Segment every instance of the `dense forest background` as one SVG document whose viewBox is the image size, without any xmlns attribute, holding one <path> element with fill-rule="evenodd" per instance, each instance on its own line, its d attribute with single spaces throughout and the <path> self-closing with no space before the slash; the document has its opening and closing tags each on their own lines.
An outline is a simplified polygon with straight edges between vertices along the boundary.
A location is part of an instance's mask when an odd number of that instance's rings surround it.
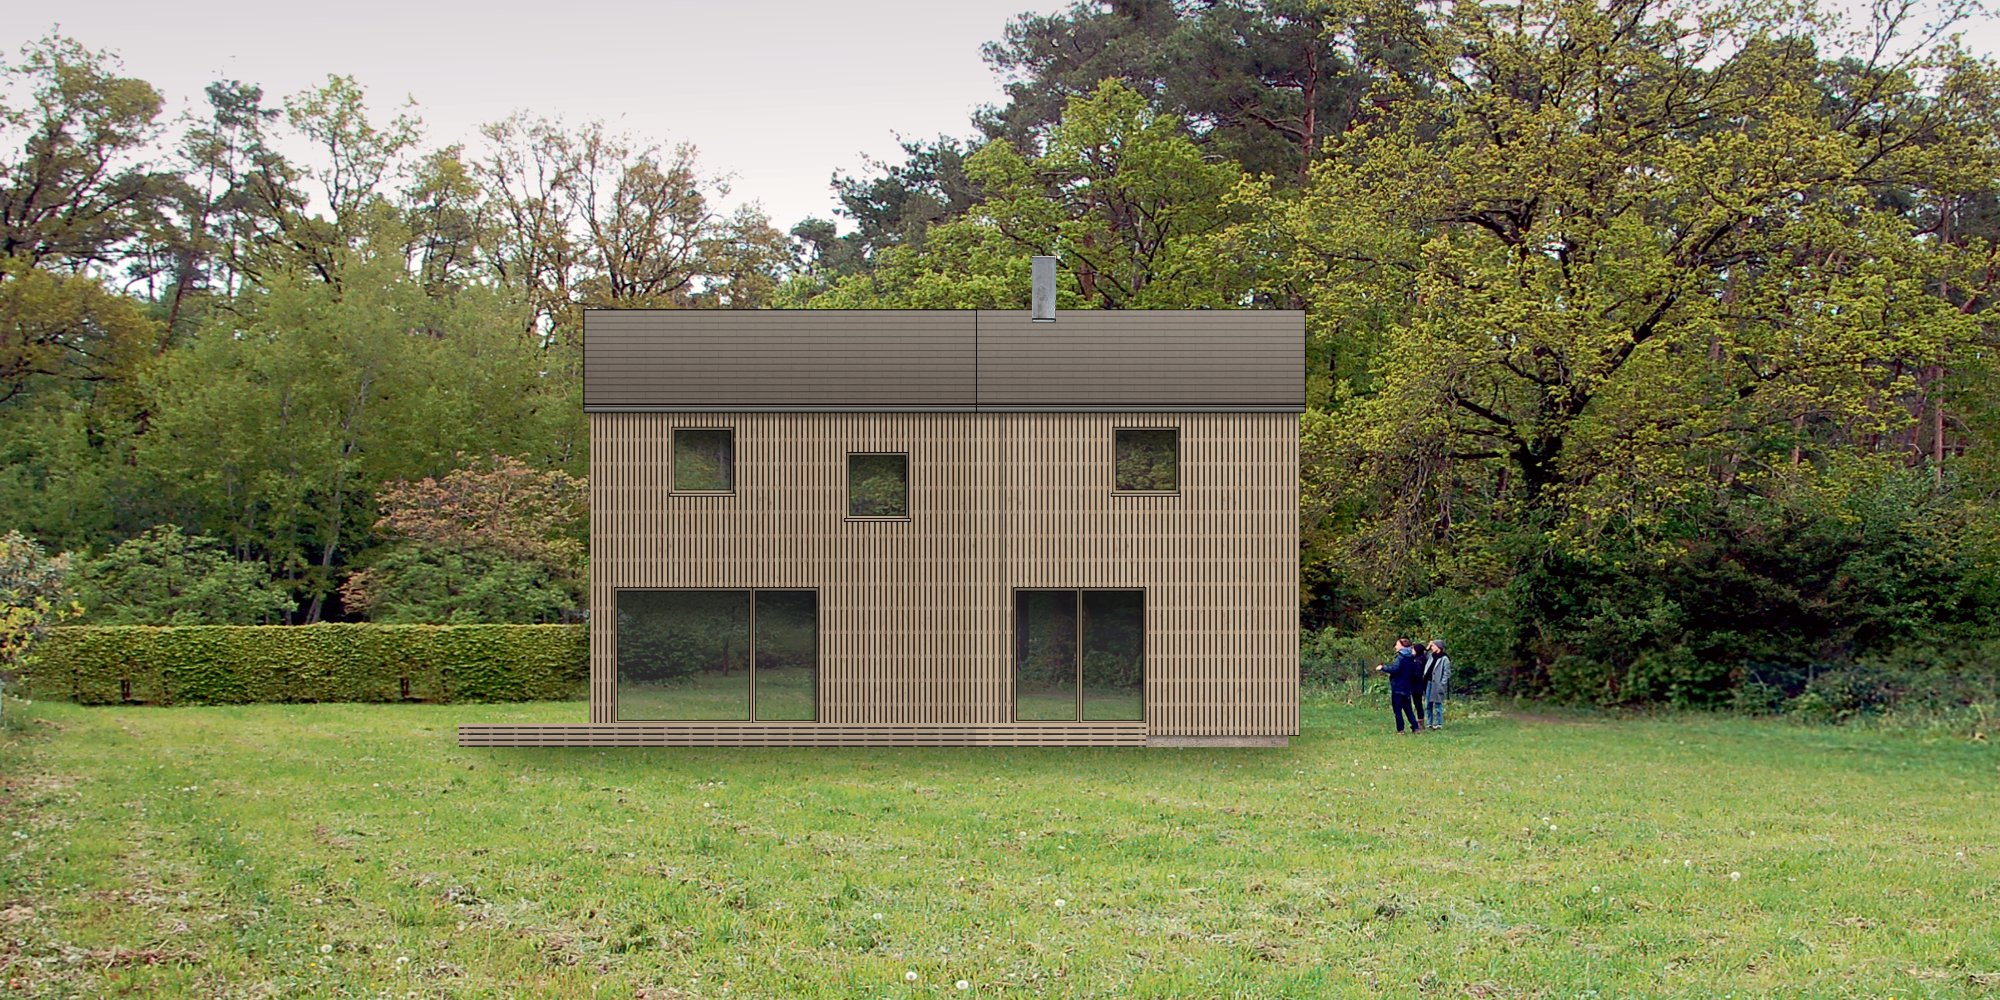
<svg viewBox="0 0 2000 1000">
<path fill-rule="evenodd" d="M 1293 308 L 1307 313 L 1311 406 L 1303 422 L 1302 581 L 1309 671 L 1337 672 L 1398 631 L 1447 636 L 1465 680 L 1507 693 L 1595 701 L 1852 710 L 1915 688 L 1936 692 L 2000 670 L 2000 338 L 1992 303 L 2000 271 L 2000 71 L 1949 35 L 1973 11 L 1884 0 L 1849 17 L 1739 0 L 1461 3 L 1396 0 L 1122 0 L 1015 19 L 984 51 L 1008 93 L 955 136 L 906 143 L 904 159 L 833 175 L 841 219 L 778 225 L 755 209 L 719 210 L 724 183 L 690 147 L 520 112 L 468 136 L 427 136 L 415 107 L 381 107 L 350 77 L 278 99 L 245 81 L 216 81 L 200 114 L 169 119 L 162 94 L 83 41 L 51 34 L 7 64 L 0 139 L 0 511 L 9 594 L 75 595 L 88 622 L 547 621 L 575 615 L 582 600 L 586 440 L 578 396 L 580 310 L 591 307 L 1025 307 L 1031 253 L 1062 256 L 1062 308 Z"/>
</svg>

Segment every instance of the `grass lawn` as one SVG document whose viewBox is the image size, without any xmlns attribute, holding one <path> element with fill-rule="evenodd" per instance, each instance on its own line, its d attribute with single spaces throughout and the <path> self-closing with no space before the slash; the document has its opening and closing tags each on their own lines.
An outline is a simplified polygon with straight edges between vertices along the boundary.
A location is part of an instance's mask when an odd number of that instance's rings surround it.
<svg viewBox="0 0 2000 1000">
<path fill-rule="evenodd" d="M 955 997 L 960 996 L 1314 997 L 1385 992 L 1457 997 L 1991 995 L 2000 992 L 2000 751 L 1986 745 L 1708 717 L 1623 721 L 1475 714 L 1425 737 L 1392 736 L 1386 706 L 1308 702 L 1305 735 L 1286 750 L 458 750 L 457 721 L 577 721 L 582 704 L 91 709 L 14 703 L 0 729 L 0 994 L 27 996 Z"/>
</svg>

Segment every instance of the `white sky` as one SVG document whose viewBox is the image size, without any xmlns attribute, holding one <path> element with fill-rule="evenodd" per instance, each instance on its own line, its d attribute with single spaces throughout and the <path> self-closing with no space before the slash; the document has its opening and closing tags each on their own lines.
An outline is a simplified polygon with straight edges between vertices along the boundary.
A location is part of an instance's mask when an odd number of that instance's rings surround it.
<svg viewBox="0 0 2000 1000">
<path fill-rule="evenodd" d="M 174 112 L 200 104 L 206 83 L 228 77 L 262 85 L 271 102 L 321 82 L 330 73 L 353 75 L 367 89 L 372 110 L 385 121 L 406 96 L 415 98 L 432 146 L 474 138 L 476 126 L 522 109 L 577 121 L 596 118 L 647 139 L 696 144 L 708 172 L 734 174 L 732 203 L 759 200 L 781 230 L 809 214 L 833 218 L 829 178 L 835 169 L 858 173 L 869 157 L 896 159 L 898 136 L 967 135 L 974 107 L 1000 99 L 999 83 L 978 55 L 981 43 L 998 38 L 1012 14 L 1066 8 L 1065 0 L 795 0 L 787 2 L 605 2 L 601 0 L 492 0 L 482 3 L 364 0 L 312 5 L 231 0 L 90 0 L 70 6 L 55 23 L 6 18 L 0 40 L 8 55 L 53 27 L 93 48 L 120 54 L 126 71 L 161 88 Z M 2000 26 L 1988 20 L 1966 32 L 1976 51 L 2000 52 Z"/>
<path fill-rule="evenodd" d="M 329 73 L 352 75 L 366 88 L 372 113 L 385 121 L 406 96 L 415 97 L 431 145 L 474 139 L 476 127 L 519 109 L 579 121 L 596 118 L 646 139 L 696 144 L 708 172 L 734 174 L 732 203 L 759 200 L 782 230 L 807 215 L 833 217 L 829 178 L 836 168 L 859 173 L 868 157 L 898 158 L 897 136 L 968 135 L 974 107 L 1000 99 L 1000 84 L 978 55 L 981 43 L 999 37 L 1008 18 L 1022 10 L 1061 10 L 1062 0 L 871 0 L 609 3 L 598 0 L 493 0 L 483 3 L 368 0 L 315 4 L 196 0 L 173 3 L 95 0 L 72 5 L 52 22 L 5 18 L 0 41 L 9 56 L 53 27 L 93 49 L 110 49 L 122 57 L 124 70 L 161 88 L 174 111 L 202 103 L 202 87 L 222 77 L 263 85 L 269 102 L 322 82 Z"/>
</svg>

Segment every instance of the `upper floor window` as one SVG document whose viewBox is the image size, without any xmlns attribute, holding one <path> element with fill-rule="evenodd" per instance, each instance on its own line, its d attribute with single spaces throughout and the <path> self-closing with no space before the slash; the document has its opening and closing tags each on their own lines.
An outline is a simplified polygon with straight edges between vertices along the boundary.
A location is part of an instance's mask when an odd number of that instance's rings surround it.
<svg viewBox="0 0 2000 1000">
<path fill-rule="evenodd" d="M 1140 493 L 1173 493 L 1178 491 L 1178 430 L 1174 428 L 1125 428 L 1115 430 L 1114 467 L 1114 491 Z"/>
<path fill-rule="evenodd" d="M 733 428 L 675 428 L 672 433 L 671 475 L 673 492 L 726 494 L 734 492 L 734 453 Z"/>
<path fill-rule="evenodd" d="M 848 517 L 853 518 L 907 519 L 910 515 L 908 455 L 904 453 L 851 453 L 848 457 Z"/>
</svg>

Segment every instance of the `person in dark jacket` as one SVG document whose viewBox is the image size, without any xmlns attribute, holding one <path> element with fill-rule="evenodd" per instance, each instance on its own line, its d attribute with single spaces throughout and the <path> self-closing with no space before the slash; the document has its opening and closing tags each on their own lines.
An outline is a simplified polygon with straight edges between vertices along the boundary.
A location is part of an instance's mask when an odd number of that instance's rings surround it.
<svg viewBox="0 0 2000 1000">
<path fill-rule="evenodd" d="M 1407 638 L 1398 638 L 1396 645 L 1396 653 L 1393 663 L 1386 665 L 1378 664 L 1376 670 L 1388 675 L 1390 681 L 1392 706 L 1398 734 L 1404 732 L 1406 718 L 1412 733 L 1421 732 L 1422 724 L 1416 706 L 1422 675 L 1422 668 L 1417 659 L 1417 651 Z"/>
</svg>

